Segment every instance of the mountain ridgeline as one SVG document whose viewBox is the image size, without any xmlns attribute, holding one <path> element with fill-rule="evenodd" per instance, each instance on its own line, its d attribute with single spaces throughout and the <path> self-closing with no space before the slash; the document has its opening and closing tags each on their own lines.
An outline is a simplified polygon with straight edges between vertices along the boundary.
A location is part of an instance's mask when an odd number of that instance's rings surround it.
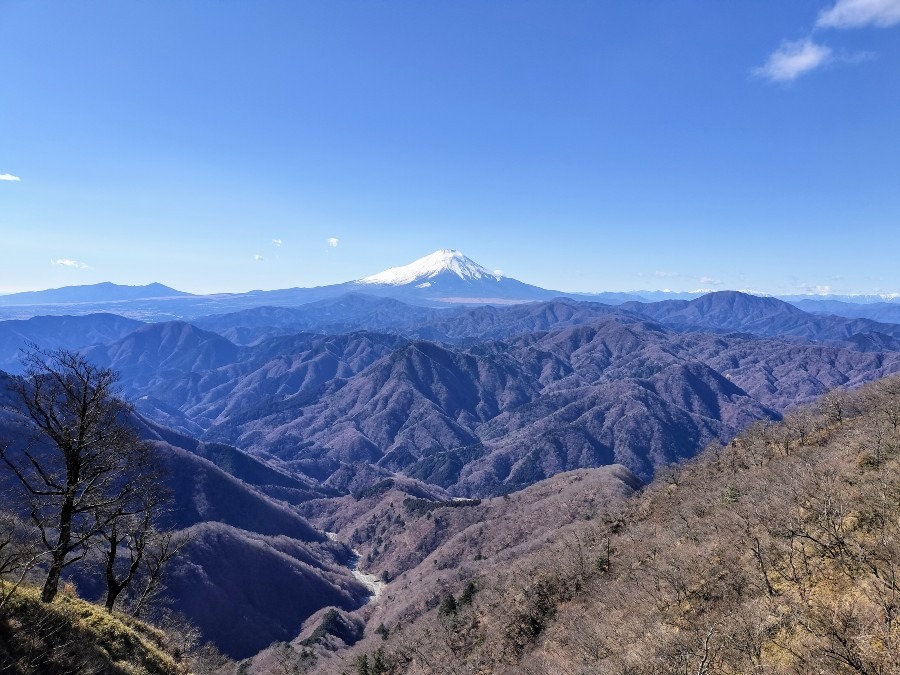
<svg viewBox="0 0 900 675">
<path fill-rule="evenodd" d="M 655 302 L 566 297 L 492 273 L 457 252 L 443 250 L 408 265 L 339 286 L 221 296 L 193 296 L 154 286 L 123 291 L 105 286 L 0 299 L 0 305 L 20 318 L 0 322 L 0 376 L 0 400 L 8 404 L 21 348 L 78 350 L 94 363 L 117 371 L 121 392 L 135 404 L 132 422 L 165 458 L 175 505 L 167 525 L 192 537 L 171 567 L 163 596 L 164 607 L 182 614 L 225 654 L 239 660 L 259 654 L 252 667 L 263 673 L 289 652 L 266 649 L 272 642 L 298 650 L 305 667 L 321 668 L 328 653 L 368 640 L 375 625 L 394 626 L 428 617 L 455 587 L 558 545 L 562 533 L 578 534 L 581 521 L 609 517 L 648 482 L 697 455 L 701 448 L 728 442 L 748 429 L 769 428 L 799 406 L 900 372 L 900 325 L 868 317 L 809 312 L 782 300 L 729 291 Z M 0 412 L 0 440 L 22 443 L 14 418 Z M 507 636 L 517 645 L 514 663 L 536 645 L 536 636 Z M 99 579 L 73 575 L 86 595 L 97 594 Z M 29 316 L 37 308 L 53 308 L 48 316 Z"/>
<path fill-rule="evenodd" d="M 140 320 L 161 321 L 176 319 L 192 320 L 215 314 L 231 313 L 263 307 L 295 308 L 321 301 L 332 301 L 351 293 L 398 300 L 409 305 L 444 309 L 461 305 L 505 305 L 545 301 L 560 297 L 618 305 L 631 302 L 647 303 L 672 300 L 689 301 L 702 296 L 706 291 L 683 292 L 651 291 L 572 293 L 546 289 L 511 278 L 498 271 L 491 271 L 454 249 L 441 249 L 409 264 L 393 268 L 356 280 L 325 286 L 203 295 L 182 292 L 158 283 L 141 286 L 128 286 L 109 283 L 0 295 L 0 319 L 24 319 L 41 315 L 74 315 L 109 312 Z M 900 323 L 900 296 L 815 296 L 801 295 L 782 298 L 809 312 L 875 320 L 887 323 Z"/>
<path fill-rule="evenodd" d="M 712 438 L 727 439 L 755 419 L 776 419 L 786 407 L 814 399 L 832 388 L 852 386 L 900 370 L 896 325 L 812 315 L 778 300 L 724 292 L 689 301 L 617 306 L 562 300 L 506 306 L 438 310 L 407 306 L 395 300 L 355 295 L 296 309 L 259 309 L 207 318 L 194 324 L 179 322 L 148 324 L 122 338 L 86 348 L 91 360 L 120 371 L 124 387 L 145 415 L 189 435 L 233 445 L 323 483 L 354 466 L 368 466 L 413 477 L 466 496 L 478 497 L 517 489 L 562 471 L 619 462 L 646 480 L 657 467 L 690 455 Z M 226 337 L 247 336 L 246 344 L 237 344 Z"/>
<path fill-rule="evenodd" d="M 617 305 L 561 299 L 525 304 L 438 309 L 407 305 L 397 300 L 356 294 L 295 308 L 260 308 L 184 322 L 139 323 L 105 314 L 0 322 L 8 361 L 24 342 L 82 348 L 92 361 L 117 370 L 126 393 L 149 419 L 191 437 L 233 445 L 287 471 L 326 485 L 358 469 L 402 474 L 466 496 L 481 497 L 518 489 L 562 471 L 618 463 L 647 480 L 659 466 L 690 456 L 711 439 L 726 440 L 756 419 L 777 419 L 787 407 L 814 399 L 834 387 L 850 387 L 900 370 L 900 325 L 810 314 L 780 300 L 722 291 L 691 300 Z"/>
</svg>

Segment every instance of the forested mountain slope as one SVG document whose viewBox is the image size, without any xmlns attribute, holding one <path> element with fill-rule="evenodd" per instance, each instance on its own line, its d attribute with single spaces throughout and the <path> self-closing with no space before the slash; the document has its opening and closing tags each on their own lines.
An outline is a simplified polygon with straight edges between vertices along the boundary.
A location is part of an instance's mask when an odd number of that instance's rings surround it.
<svg viewBox="0 0 900 675">
<path fill-rule="evenodd" d="M 642 477 L 649 477 L 657 466 L 688 455 L 713 438 L 726 438 L 756 419 L 772 416 L 794 402 L 808 401 L 835 386 L 848 386 L 900 370 L 900 354 L 870 354 L 820 345 L 794 344 L 749 337 L 674 333 L 657 325 L 613 316 L 592 324 L 458 348 L 417 341 L 402 346 L 351 377 L 328 382 L 308 398 L 284 399 L 276 412 L 225 419 L 205 433 L 208 437 L 288 458 L 306 457 L 326 472 L 345 463 L 363 460 L 474 496 L 524 486 L 560 471 L 619 462 Z"/>
<path fill-rule="evenodd" d="M 900 673 L 900 625 L 897 620 L 897 563 L 900 553 L 900 379 L 878 381 L 850 394 L 830 393 L 813 407 L 794 410 L 779 424 L 757 424 L 727 446 L 713 444 L 694 460 L 664 470 L 649 487 L 618 508 L 592 518 L 553 544 L 472 577 L 475 593 L 461 580 L 446 587 L 455 596 L 410 625 L 385 624 L 387 639 L 372 634 L 340 662 L 349 673 L 364 654 L 368 665 L 377 662 L 379 673 L 525 673 L 532 675 L 559 673 L 807 673 Z M 321 659 L 313 672 L 341 672 L 334 659 Z"/>
<path fill-rule="evenodd" d="M 344 627 L 364 624 L 366 634 L 397 630 L 401 626 L 413 625 L 439 605 L 448 593 L 471 585 L 477 578 L 500 569 L 507 569 L 578 532 L 588 520 L 617 509 L 643 484 L 620 465 L 562 473 L 510 495 L 482 500 L 453 500 L 423 494 L 406 480 L 386 480 L 356 494 L 335 500 L 320 500 L 304 503 L 303 512 L 314 522 L 337 533 L 337 537 L 352 544 L 360 553 L 362 566 L 387 581 L 377 600 L 354 612 L 314 616 L 305 624 L 303 632 L 290 645 L 278 644 L 253 659 L 249 671 L 264 674 L 278 668 L 286 655 L 317 654 L 322 672 L 342 672 L 343 649 L 362 637 L 363 630 L 346 631 Z M 309 666 L 310 658 L 302 659 Z"/>
<path fill-rule="evenodd" d="M 833 387 L 847 387 L 900 370 L 900 351 L 868 352 L 841 346 L 745 335 L 680 332 L 596 304 L 559 302 L 502 309 L 478 308 L 457 316 L 457 328 L 475 324 L 483 334 L 515 325 L 528 331 L 500 339 L 483 338 L 452 344 L 363 331 L 334 335 L 304 333 L 268 338 L 242 348 L 218 335 L 181 322 L 148 325 L 113 343 L 91 347 L 86 353 L 93 361 L 120 371 L 125 388 L 144 414 L 183 433 L 239 446 L 320 481 L 363 461 L 474 497 L 517 489 L 553 474 L 582 467 L 621 463 L 646 480 L 659 465 L 691 455 L 712 438 L 726 439 L 755 419 L 776 417 L 787 406 L 812 399 Z M 786 308 L 736 293 L 744 315 L 780 313 Z M 534 330 L 552 324 L 553 330 Z"/>
</svg>

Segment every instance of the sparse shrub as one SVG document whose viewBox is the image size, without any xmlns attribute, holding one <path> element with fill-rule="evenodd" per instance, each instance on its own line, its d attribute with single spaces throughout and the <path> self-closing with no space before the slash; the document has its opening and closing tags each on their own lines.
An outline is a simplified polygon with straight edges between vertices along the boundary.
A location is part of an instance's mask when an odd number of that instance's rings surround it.
<svg viewBox="0 0 900 675">
<path fill-rule="evenodd" d="M 459 599 L 459 605 L 464 606 L 471 605 L 477 592 L 477 586 L 474 580 L 470 580 L 465 587 Z"/>
<path fill-rule="evenodd" d="M 721 500 L 723 504 L 731 504 L 735 503 L 739 500 L 741 493 L 739 489 L 733 486 L 727 486 L 723 491 L 721 496 Z"/>
<path fill-rule="evenodd" d="M 438 612 L 442 616 L 448 616 L 455 615 L 458 610 L 458 605 L 453 593 L 446 593 L 441 601 Z"/>
<path fill-rule="evenodd" d="M 384 651 L 382 648 L 378 648 L 374 653 L 371 665 L 369 671 L 371 675 L 385 675 L 387 672 L 387 667 L 385 662 Z"/>
</svg>

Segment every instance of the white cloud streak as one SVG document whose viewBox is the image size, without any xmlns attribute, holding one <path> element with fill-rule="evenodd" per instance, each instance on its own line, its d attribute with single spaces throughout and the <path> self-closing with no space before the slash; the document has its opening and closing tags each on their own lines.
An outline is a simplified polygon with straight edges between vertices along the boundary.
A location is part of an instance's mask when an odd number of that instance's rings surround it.
<svg viewBox="0 0 900 675">
<path fill-rule="evenodd" d="M 20 177 L 13 175 L 9 173 L 2 173 L 0 176 L 0 181 L 18 182 L 21 180 Z"/>
<path fill-rule="evenodd" d="M 283 243 L 284 242 L 280 239 L 275 238 L 277 239 L 272 239 L 272 244 L 277 247 L 281 247 Z"/>
<path fill-rule="evenodd" d="M 834 28 L 843 29 L 865 27 L 865 26 L 888 27 L 900 24 L 900 0 L 838 0 L 832 8 L 821 11 L 816 22 L 816 28 Z"/>
<path fill-rule="evenodd" d="M 84 269 L 90 269 L 90 266 L 82 262 L 70 259 L 57 259 L 55 260 L 51 260 L 52 264 L 71 268 Z"/>
<path fill-rule="evenodd" d="M 813 295 L 825 295 L 833 293 L 833 287 L 829 285 L 802 283 L 798 286 L 803 293 Z"/>
<path fill-rule="evenodd" d="M 679 276 L 680 273 L 668 271 L 658 270 L 653 273 L 658 278 L 668 278 L 675 277 Z"/>
<path fill-rule="evenodd" d="M 258 254 L 255 254 L 254 256 L 254 260 L 258 261 L 256 262 L 261 262 L 265 260 L 265 259 L 262 255 Z"/>
<path fill-rule="evenodd" d="M 339 239 L 335 237 L 331 237 L 327 239 L 327 243 L 330 247 L 334 248 L 338 247 L 339 243 Z"/>
<path fill-rule="evenodd" d="M 783 83 L 790 82 L 807 73 L 828 63 L 832 58 L 832 51 L 829 47 L 817 44 L 808 38 L 803 40 L 783 42 L 779 48 L 771 54 L 764 65 L 755 69 L 753 73 L 770 81 Z"/>
</svg>

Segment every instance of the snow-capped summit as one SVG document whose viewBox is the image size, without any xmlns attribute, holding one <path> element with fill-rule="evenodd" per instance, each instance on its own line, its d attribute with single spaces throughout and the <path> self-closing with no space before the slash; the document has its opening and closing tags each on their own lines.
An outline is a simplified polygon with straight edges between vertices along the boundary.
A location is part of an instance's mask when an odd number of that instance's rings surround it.
<svg viewBox="0 0 900 675">
<path fill-rule="evenodd" d="M 377 274 L 363 278 L 358 283 L 367 284 L 402 286 L 413 284 L 422 289 L 431 286 L 431 279 L 448 272 L 454 274 L 463 281 L 500 281 L 502 277 L 489 271 L 460 252 L 452 249 L 441 249 L 407 265 L 391 268 Z"/>
<path fill-rule="evenodd" d="M 440 249 L 409 264 L 391 268 L 344 286 L 363 293 L 397 298 L 406 302 L 443 303 L 463 304 L 468 303 L 490 304 L 495 303 L 525 302 L 556 297 L 558 293 L 526 284 L 505 276 L 499 272 L 492 272 L 469 258 L 459 251 L 451 249 Z"/>
</svg>

